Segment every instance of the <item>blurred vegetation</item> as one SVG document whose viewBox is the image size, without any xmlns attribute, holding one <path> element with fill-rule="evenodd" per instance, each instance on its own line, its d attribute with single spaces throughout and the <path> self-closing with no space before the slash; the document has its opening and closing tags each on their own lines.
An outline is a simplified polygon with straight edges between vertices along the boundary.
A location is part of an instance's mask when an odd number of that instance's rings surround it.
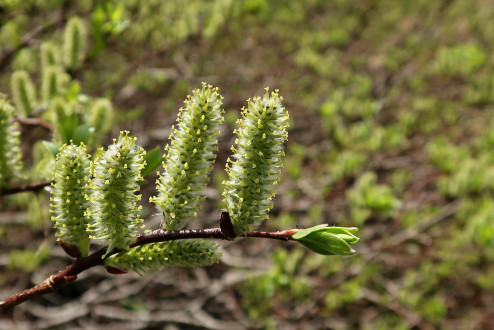
<svg viewBox="0 0 494 330">
<path fill-rule="evenodd" d="M 261 94 L 264 87 L 279 88 L 292 119 L 283 179 L 270 220 L 266 224 L 271 230 L 293 226 L 307 227 L 322 223 L 361 227 L 357 257 L 322 257 L 286 244 L 240 242 L 241 253 L 268 267 L 261 274 L 244 269 L 246 279 L 231 286 L 236 303 L 248 316 L 250 326 L 278 328 L 288 324 L 303 327 L 407 329 L 411 327 L 480 329 L 494 327 L 491 304 L 494 287 L 491 277 L 494 262 L 494 7 L 484 1 L 382 1 L 268 1 L 264 0 L 166 1 L 122 1 L 10 0 L 0 3 L 0 91 L 15 99 L 9 86 L 16 82 L 24 85 L 23 114 L 33 110 L 32 99 L 48 100 L 54 92 L 78 104 L 73 112 L 79 126 L 90 120 L 100 123 L 111 120 L 83 115 L 85 107 L 104 108 L 102 98 L 110 99 L 115 109 L 113 125 L 103 125 L 111 133 L 93 141 L 95 146 L 108 141 L 121 129 L 129 129 L 147 150 L 164 145 L 178 109 L 185 95 L 204 81 L 219 86 L 225 104 L 228 127 L 220 137 L 217 173 L 212 185 L 224 179 L 223 169 L 232 140 L 231 128 L 246 98 Z M 1 219 L 17 212 L 26 212 L 22 225 L 2 224 L 0 248 L 3 254 L 15 247 L 22 264 L 4 263 L 0 277 L 6 287 L 16 282 L 10 273 L 16 269 L 33 270 L 50 253 L 37 248 L 53 234 L 42 196 L 22 195 L 2 200 Z M 63 42 L 67 21 L 78 16 L 87 29 L 87 51 L 83 59 L 64 60 L 58 55 L 50 56 L 49 50 Z M 212 193 L 198 219 L 218 219 L 221 206 L 219 197 Z M 24 160 L 49 165 L 35 148 L 32 154 L 24 149 Z M 21 136 L 26 146 L 41 139 L 32 131 Z M 61 87 L 48 79 L 55 70 L 61 70 Z M 226 276 L 230 268 L 217 267 L 210 276 Z M 59 64 L 59 68 L 40 72 L 41 63 Z M 18 238 L 21 233 L 34 238 L 19 245 Z M 144 205 L 144 213 L 153 214 L 152 206 Z M 140 296 L 136 301 L 159 298 Z"/>
</svg>

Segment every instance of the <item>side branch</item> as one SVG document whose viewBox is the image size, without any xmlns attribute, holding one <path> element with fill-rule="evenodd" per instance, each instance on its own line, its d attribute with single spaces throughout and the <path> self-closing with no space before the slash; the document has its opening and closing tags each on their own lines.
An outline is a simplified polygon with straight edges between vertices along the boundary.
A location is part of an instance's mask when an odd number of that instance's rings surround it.
<svg viewBox="0 0 494 330">
<path fill-rule="evenodd" d="M 103 258 L 107 250 L 107 246 L 98 250 L 87 257 L 81 258 L 77 258 L 73 263 L 57 273 L 51 276 L 44 282 L 22 292 L 14 295 L 0 302 L 0 311 L 5 311 L 23 302 L 46 294 L 55 292 L 60 287 L 77 279 L 77 275 L 90 268 L 97 266 L 103 266 L 105 258 Z M 231 233 L 225 235 L 220 228 L 213 228 L 211 229 L 168 231 L 161 229 L 138 235 L 136 239 L 129 247 L 135 247 L 151 243 L 183 239 L 195 239 L 202 238 L 232 240 Z M 268 232 L 257 231 L 247 232 L 242 236 L 274 239 L 286 241 L 291 240 L 291 235 L 295 233 L 298 229 L 284 230 L 286 231 Z M 109 256 L 122 251 L 121 249 L 115 249 L 106 255 Z"/>
<path fill-rule="evenodd" d="M 36 192 L 50 185 L 52 181 L 42 181 L 40 182 L 34 183 L 21 186 L 17 187 L 9 188 L 1 190 L 0 191 L 0 195 L 9 195 L 24 192 L 33 191 L 31 192 Z"/>
</svg>

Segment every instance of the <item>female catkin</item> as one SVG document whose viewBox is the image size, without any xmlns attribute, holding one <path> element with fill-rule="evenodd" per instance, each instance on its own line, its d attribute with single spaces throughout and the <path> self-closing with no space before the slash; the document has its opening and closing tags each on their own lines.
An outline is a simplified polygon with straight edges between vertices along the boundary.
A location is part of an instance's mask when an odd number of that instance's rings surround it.
<svg viewBox="0 0 494 330">
<path fill-rule="evenodd" d="M 263 220 L 268 218 L 267 213 L 272 207 L 272 199 L 276 192 L 275 186 L 278 182 L 282 164 L 282 159 L 284 155 L 283 144 L 287 139 L 288 113 L 281 103 L 282 99 L 277 91 L 269 93 L 269 89 L 266 88 L 266 94 L 262 98 L 258 97 L 248 101 L 248 106 L 242 110 L 242 118 L 238 120 L 239 127 L 235 131 L 237 138 L 235 142 L 237 147 L 231 147 L 234 153 L 227 166 L 228 180 L 225 181 L 224 202 L 232 220 L 236 234 L 240 234 L 245 231 L 254 229 Z"/>
<path fill-rule="evenodd" d="M 149 270 L 157 271 L 161 267 L 184 266 L 195 267 L 212 265 L 218 261 L 221 255 L 217 250 L 219 245 L 209 240 L 197 239 L 183 239 L 185 240 L 167 241 L 142 245 L 109 257 L 105 261 L 105 265 L 134 271 L 142 275 L 145 272 Z"/>
<path fill-rule="evenodd" d="M 67 67 L 71 69 L 76 69 L 80 67 L 82 63 L 85 53 L 87 46 L 87 33 L 84 24 L 80 18 L 76 17 L 72 17 L 68 22 L 66 28 L 64 32 L 64 62 Z"/>
<path fill-rule="evenodd" d="M 157 182 L 158 196 L 151 198 L 151 202 L 155 203 L 164 216 L 162 226 L 168 230 L 177 230 L 185 227 L 185 219 L 195 216 L 199 203 L 203 198 L 199 195 L 208 182 L 210 173 L 215 156 L 214 152 L 217 148 L 217 138 L 219 134 L 219 126 L 222 121 L 221 97 L 218 93 L 218 89 L 203 83 L 202 89 L 194 90 L 192 97 L 189 96 L 185 102 L 185 108 L 181 108 L 178 117 L 178 122 L 170 136 L 170 144 L 166 146 L 163 165 L 164 169 Z"/>
<path fill-rule="evenodd" d="M 50 199 L 50 208 L 51 218 L 54 224 L 58 241 L 62 241 L 77 246 L 82 256 L 87 256 L 89 245 L 89 236 L 87 232 L 88 226 L 90 220 L 85 214 L 89 204 L 85 197 L 89 194 L 88 184 L 90 177 L 90 161 L 86 151 L 86 147 L 82 144 L 77 146 L 72 144 L 62 146 L 57 156 L 53 173 L 52 194 L 53 195 Z"/>
<path fill-rule="evenodd" d="M 118 140 L 114 138 L 114 143 L 105 151 L 98 154 L 92 164 L 92 174 L 93 178 L 91 182 L 92 194 L 88 198 L 91 206 L 86 214 L 94 219 L 90 227 L 91 238 L 109 241 L 108 252 L 115 248 L 128 249 L 128 243 L 136 237 L 138 229 L 142 228 L 142 220 L 139 215 L 141 207 L 136 205 L 142 196 L 136 193 L 139 189 L 139 182 L 143 180 L 141 172 L 145 165 L 144 157 L 145 151 L 135 144 L 136 139 L 128 135 L 128 131 L 120 133 Z"/>
<path fill-rule="evenodd" d="M 34 109 L 36 105 L 36 96 L 35 89 L 34 85 L 29 76 L 27 72 L 22 70 L 18 70 L 13 73 L 11 86 L 14 103 L 20 115 L 25 117 L 29 115 Z"/>
<path fill-rule="evenodd" d="M 19 175 L 21 167 L 21 158 L 18 125 L 14 120 L 14 108 L 9 103 L 4 96 L 0 94 L 0 189 L 7 186 L 12 179 Z"/>
</svg>

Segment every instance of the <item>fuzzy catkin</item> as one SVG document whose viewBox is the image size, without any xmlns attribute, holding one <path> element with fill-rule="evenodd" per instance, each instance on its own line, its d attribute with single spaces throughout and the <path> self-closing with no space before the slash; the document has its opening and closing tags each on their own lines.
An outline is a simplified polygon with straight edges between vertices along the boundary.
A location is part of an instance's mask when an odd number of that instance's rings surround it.
<svg viewBox="0 0 494 330">
<path fill-rule="evenodd" d="M 49 67 L 51 66 L 55 66 L 60 64 L 60 60 L 59 51 L 57 47 L 53 44 L 49 42 L 43 42 L 40 48 L 40 54 L 42 70 L 44 70 Z"/>
<path fill-rule="evenodd" d="M 18 70 L 13 73 L 11 86 L 14 103 L 19 114 L 25 117 L 29 115 L 34 109 L 36 105 L 36 97 L 35 88 L 27 72 L 22 70 Z"/>
<path fill-rule="evenodd" d="M 72 144 L 62 146 L 57 156 L 53 173 L 52 194 L 53 195 L 50 199 L 50 206 L 51 218 L 54 223 L 56 231 L 57 240 L 66 242 L 78 246 L 83 257 L 87 255 L 89 244 L 89 237 L 87 232 L 89 219 L 85 214 L 89 204 L 85 197 L 89 192 L 88 184 L 90 177 L 90 162 L 86 151 L 86 147 L 82 144 L 77 146 Z"/>
<path fill-rule="evenodd" d="M 90 108 L 90 111 L 88 121 L 89 124 L 94 127 L 94 131 L 91 138 L 90 143 L 93 146 L 97 145 L 103 138 L 105 133 L 111 130 L 112 126 L 113 114 L 113 108 L 112 104 L 109 100 L 104 98 L 100 98 L 95 101 Z"/>
<path fill-rule="evenodd" d="M 19 175 L 21 167 L 21 159 L 19 134 L 17 122 L 14 122 L 14 113 L 15 109 L 11 106 L 4 96 L 0 94 L 0 188 L 8 186 L 9 182 L 18 175 Z"/>
<path fill-rule="evenodd" d="M 64 62 L 67 67 L 71 69 L 77 69 L 82 65 L 82 61 L 84 57 L 87 45 L 87 33 L 84 24 L 80 18 L 76 17 L 72 17 L 68 22 L 64 34 Z"/>
<path fill-rule="evenodd" d="M 62 73 L 59 67 L 55 66 L 49 66 L 44 69 L 42 75 L 42 84 L 41 82 L 42 98 L 43 102 L 47 103 L 53 98 L 59 94 L 60 92 L 61 79 Z"/>
<path fill-rule="evenodd" d="M 218 262 L 221 255 L 218 251 L 218 244 L 208 240 L 198 239 L 186 239 L 182 240 L 178 240 L 153 243 L 142 245 L 109 257 L 105 261 L 105 266 L 111 266 L 134 271 L 141 275 L 150 270 L 157 271 L 162 267 L 182 266 L 193 267 L 207 266 Z"/>
<path fill-rule="evenodd" d="M 217 148 L 217 143 L 219 132 L 219 126 L 223 120 L 221 106 L 221 97 L 218 93 L 218 89 L 203 83 L 202 89 L 193 90 L 193 95 L 188 97 L 185 102 L 185 108 L 181 108 L 178 117 L 178 122 L 170 136 L 170 144 L 165 147 L 166 152 L 163 164 L 164 170 L 157 181 L 158 196 L 151 198 L 151 202 L 155 203 L 164 216 L 162 226 L 168 230 L 176 230 L 184 228 L 186 219 L 196 215 L 199 203 L 203 198 L 199 195 L 208 182 L 215 156 L 214 152 Z"/>
<path fill-rule="evenodd" d="M 278 182 L 282 166 L 282 159 L 284 155 L 283 144 L 287 139 L 288 113 L 281 103 L 282 97 L 278 96 L 278 91 L 270 92 L 267 88 L 264 97 L 257 97 L 248 101 L 248 106 L 242 110 L 242 118 L 237 121 L 239 127 L 235 131 L 237 138 L 235 142 L 237 147 L 231 147 L 234 153 L 227 166 L 228 180 L 224 180 L 225 188 L 223 195 L 226 208 L 231 216 L 236 235 L 259 226 L 260 222 L 268 218 L 267 212 L 274 206 L 271 200 L 276 192 L 275 186 Z"/>
<path fill-rule="evenodd" d="M 129 132 L 121 132 L 118 140 L 114 138 L 114 143 L 105 151 L 98 154 L 92 165 L 92 174 L 93 178 L 91 182 L 92 193 L 88 197 L 91 206 L 86 215 L 93 217 L 93 223 L 89 226 L 91 238 L 106 240 L 110 243 L 107 252 L 115 248 L 126 250 L 129 242 L 135 238 L 138 229 L 142 228 L 142 220 L 139 215 L 141 207 L 136 205 L 142 196 L 136 193 L 139 189 L 139 182 L 143 180 L 141 172 L 145 165 L 144 157 L 145 151 L 135 144 L 136 139 L 128 135 Z"/>
</svg>

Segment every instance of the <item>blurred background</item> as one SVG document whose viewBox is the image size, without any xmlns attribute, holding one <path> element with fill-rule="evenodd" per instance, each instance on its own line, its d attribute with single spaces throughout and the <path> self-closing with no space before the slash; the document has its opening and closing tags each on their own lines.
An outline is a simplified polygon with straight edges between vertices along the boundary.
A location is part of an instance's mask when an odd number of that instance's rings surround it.
<svg viewBox="0 0 494 330">
<path fill-rule="evenodd" d="M 407 1 L 282 0 L 142 1 L 5 0 L 0 2 L 0 92 L 11 96 L 11 74 L 18 69 L 26 71 L 36 87 L 41 83 L 39 52 L 43 43 L 61 44 L 67 20 L 78 15 L 87 29 L 87 46 L 81 65 L 66 72 L 78 85 L 77 93 L 93 98 L 108 98 L 115 112 L 102 145 L 107 145 L 123 129 L 129 130 L 146 150 L 166 145 L 170 129 L 187 94 L 205 82 L 217 86 L 224 97 L 225 116 L 214 173 L 201 212 L 190 223 L 190 228 L 217 227 L 222 206 L 221 194 L 224 169 L 234 138 L 235 121 L 248 98 L 264 94 L 264 88 L 279 89 L 291 117 L 284 169 L 274 208 L 262 229 L 273 230 L 319 225 L 358 226 L 361 240 L 355 247 L 357 254 L 350 257 L 316 255 L 298 245 L 258 239 L 243 239 L 223 243 L 221 263 L 198 269 L 172 268 L 144 275 L 113 276 L 98 268 L 82 273 L 78 280 L 55 293 L 28 302 L 1 316 L 0 329 L 41 328 L 206 329 L 268 328 L 273 329 L 435 329 L 494 329 L 494 247 L 494 6 L 490 1 Z M 0 199 L 0 289 L 1 299 L 38 283 L 71 262 L 57 245 L 48 212 L 48 194 L 42 191 Z M 37 161 L 31 150 L 36 141 L 50 138 L 45 129 L 22 126 L 23 156 L 28 168 Z M 147 198 L 155 193 L 154 173 L 143 187 L 143 215 L 149 228 L 156 228 L 160 220 Z"/>
</svg>

